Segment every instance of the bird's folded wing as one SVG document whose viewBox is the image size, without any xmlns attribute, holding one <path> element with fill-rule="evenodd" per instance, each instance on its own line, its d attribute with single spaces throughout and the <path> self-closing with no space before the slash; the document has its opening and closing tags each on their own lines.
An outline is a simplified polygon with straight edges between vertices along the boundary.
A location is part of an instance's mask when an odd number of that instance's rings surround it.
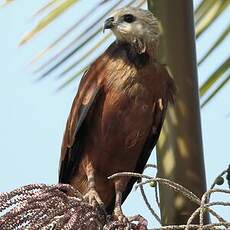
<svg viewBox="0 0 230 230">
<path fill-rule="evenodd" d="M 85 137 L 82 134 L 84 123 L 87 117 L 94 108 L 99 95 L 103 90 L 103 82 L 105 78 L 106 73 L 105 69 L 106 65 L 108 65 L 111 58 L 120 49 L 117 49 L 117 45 L 114 41 L 108 48 L 101 56 L 99 56 L 82 78 L 79 87 L 78 92 L 73 102 L 70 114 L 67 123 L 62 145 L 59 173 L 59 183 L 68 183 L 80 161 L 81 157 L 80 144 Z"/>
<path fill-rule="evenodd" d="M 82 133 L 85 119 L 89 113 L 93 108 L 100 93 L 99 93 L 102 87 L 98 79 L 98 73 L 95 69 L 91 67 L 88 72 L 85 73 L 80 83 L 78 92 L 73 102 L 70 114 L 67 122 L 66 129 L 64 135 L 62 146 L 60 165 L 59 174 L 59 183 L 68 183 L 72 176 L 78 164 L 81 157 L 80 150 L 80 144 L 84 136 Z"/>
</svg>

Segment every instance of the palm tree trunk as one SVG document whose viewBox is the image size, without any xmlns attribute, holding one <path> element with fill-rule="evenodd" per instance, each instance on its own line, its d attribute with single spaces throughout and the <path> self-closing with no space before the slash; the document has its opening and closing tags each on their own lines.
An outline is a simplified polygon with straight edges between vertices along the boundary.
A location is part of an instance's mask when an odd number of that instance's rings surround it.
<svg viewBox="0 0 230 230">
<path fill-rule="evenodd" d="M 163 30 L 163 34 L 159 51 L 159 60 L 163 63 L 167 64 L 175 80 L 177 89 L 176 102 L 174 106 L 170 106 L 166 118 L 164 125 L 157 147 L 157 162 L 159 171 L 158 176 L 172 180 L 184 186 L 192 191 L 200 197 L 206 190 L 206 184 L 202 142 L 199 99 L 195 43 L 193 12 L 193 4 L 192 0 L 148 0 L 148 7 L 161 22 Z M 174 224 L 185 224 L 197 205 L 192 203 L 181 195 L 173 192 L 161 185 L 160 190 L 161 214 L 163 225 Z"/>
</svg>

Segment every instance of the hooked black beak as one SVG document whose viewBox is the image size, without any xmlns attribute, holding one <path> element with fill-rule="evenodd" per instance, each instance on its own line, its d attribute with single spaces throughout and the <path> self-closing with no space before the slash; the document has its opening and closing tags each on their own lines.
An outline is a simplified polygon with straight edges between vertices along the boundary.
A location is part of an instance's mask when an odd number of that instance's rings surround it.
<svg viewBox="0 0 230 230">
<path fill-rule="evenodd" d="M 114 17 L 109 17 L 111 18 L 106 19 L 104 23 L 104 26 L 103 31 L 106 29 L 110 29 L 114 27 Z"/>
</svg>

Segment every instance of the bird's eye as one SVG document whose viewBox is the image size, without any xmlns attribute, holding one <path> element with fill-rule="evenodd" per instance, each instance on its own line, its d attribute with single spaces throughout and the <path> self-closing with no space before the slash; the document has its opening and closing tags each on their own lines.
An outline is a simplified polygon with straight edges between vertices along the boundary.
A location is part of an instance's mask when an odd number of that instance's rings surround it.
<svg viewBox="0 0 230 230">
<path fill-rule="evenodd" d="M 124 17 L 124 21 L 128 23 L 131 23 L 135 21 L 135 17 L 131 14 L 127 14 L 122 17 Z"/>
</svg>

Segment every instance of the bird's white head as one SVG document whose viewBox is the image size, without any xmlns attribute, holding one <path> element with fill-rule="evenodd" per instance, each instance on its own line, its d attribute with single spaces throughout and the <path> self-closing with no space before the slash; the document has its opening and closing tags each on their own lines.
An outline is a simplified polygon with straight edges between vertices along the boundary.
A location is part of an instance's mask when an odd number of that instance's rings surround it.
<svg viewBox="0 0 230 230">
<path fill-rule="evenodd" d="M 112 13 L 109 18 L 106 19 L 104 25 L 104 29 L 111 29 L 115 35 L 118 41 L 126 42 L 133 46 L 139 54 L 149 51 L 151 52 L 157 46 L 160 33 L 160 29 L 158 20 L 154 16 L 150 11 L 138 8 L 129 7 L 125 7 L 117 10 Z"/>
</svg>

